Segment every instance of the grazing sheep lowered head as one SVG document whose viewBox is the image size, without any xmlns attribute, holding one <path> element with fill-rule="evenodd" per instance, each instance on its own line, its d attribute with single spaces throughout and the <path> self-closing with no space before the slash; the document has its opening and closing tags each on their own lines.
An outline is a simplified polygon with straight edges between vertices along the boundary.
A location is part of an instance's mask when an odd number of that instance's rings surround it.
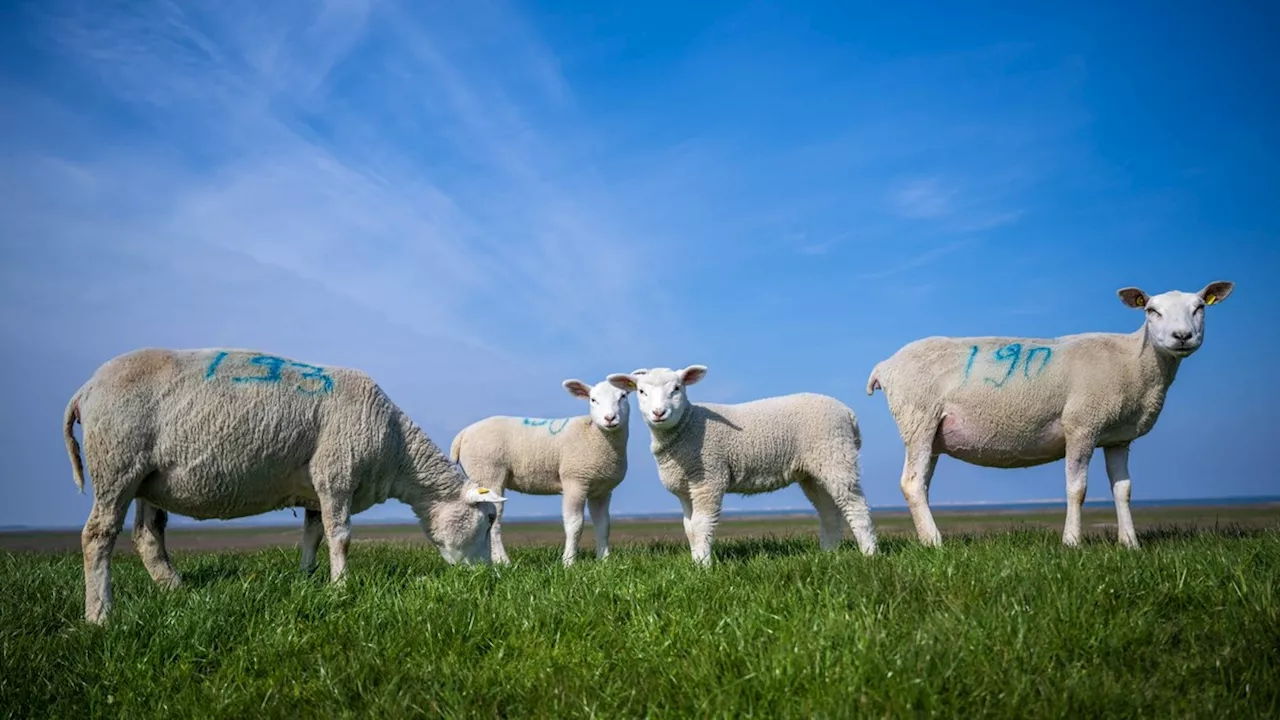
<svg viewBox="0 0 1280 720">
<path fill-rule="evenodd" d="M 445 561 L 451 565 L 488 564 L 491 558 L 490 537 L 489 530 L 496 517 L 497 507 L 507 499 L 487 488 L 476 484 L 468 478 L 459 501 L 438 501 L 431 508 L 425 521 L 420 521 L 422 529 Z M 459 467 L 459 472 L 465 479 L 465 474 Z"/>
</svg>

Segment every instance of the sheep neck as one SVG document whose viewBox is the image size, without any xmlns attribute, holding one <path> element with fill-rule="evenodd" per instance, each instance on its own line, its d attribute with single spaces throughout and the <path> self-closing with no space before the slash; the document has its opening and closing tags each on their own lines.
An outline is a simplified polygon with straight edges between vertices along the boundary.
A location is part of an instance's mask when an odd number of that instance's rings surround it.
<svg viewBox="0 0 1280 720">
<path fill-rule="evenodd" d="M 676 443 L 683 432 L 691 423 L 697 407 L 692 403 L 687 406 L 680 419 L 672 428 L 658 430 L 650 425 L 650 430 L 652 438 L 651 452 L 656 455 L 663 454 Z"/>
<path fill-rule="evenodd" d="M 1145 325 L 1128 337 L 1135 348 L 1141 392 L 1139 404 L 1142 409 L 1140 417 L 1137 419 L 1136 436 L 1141 436 L 1151 429 L 1159 415 L 1165 402 L 1168 390 L 1175 378 L 1182 359 L 1159 350 L 1152 342 Z"/>
<path fill-rule="evenodd" d="M 606 431 L 596 425 L 588 415 L 586 422 L 590 429 L 595 431 L 604 443 L 605 443 L 612 449 L 620 454 L 625 454 L 625 449 L 628 441 L 629 429 L 629 422 L 624 422 L 616 429 L 612 431 Z"/>
<path fill-rule="evenodd" d="M 1174 381 L 1181 362 L 1180 358 L 1161 351 L 1152 343 L 1146 324 L 1141 328 L 1131 335 L 1132 341 L 1137 347 L 1137 352 L 1143 379 L 1150 385 L 1156 385 L 1166 391 Z"/>
<path fill-rule="evenodd" d="M 390 495 L 413 507 L 415 511 L 424 510 L 435 499 L 461 490 L 457 472 L 441 449 L 406 415 L 402 414 L 399 420 L 399 427 L 404 446 L 404 464 L 398 470 L 392 484 Z"/>
</svg>

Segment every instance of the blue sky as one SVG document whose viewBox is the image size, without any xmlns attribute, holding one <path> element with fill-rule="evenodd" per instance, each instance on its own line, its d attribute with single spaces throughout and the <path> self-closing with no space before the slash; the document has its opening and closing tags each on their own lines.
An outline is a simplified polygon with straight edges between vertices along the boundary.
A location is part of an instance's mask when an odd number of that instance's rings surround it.
<svg viewBox="0 0 1280 720">
<path fill-rule="evenodd" d="M 1196 290 L 1216 278 L 1236 281 L 1236 294 L 1208 312 L 1206 345 L 1183 365 L 1156 430 L 1133 446 L 1135 499 L 1273 493 L 1279 252 L 1280 90 L 1275 9 L 1197 3 L 982 3 L 955 10 L 924 3 L 445 3 L 364 1 L 171 3 L 40 0 L 0 8 L 0 316 L 4 493 L 0 525 L 80 526 L 91 502 L 75 491 L 59 428 L 65 401 L 102 361 L 138 346 L 244 346 L 369 371 L 439 444 L 486 414 L 562 416 L 586 411 L 559 383 L 639 367 L 709 365 L 694 400 L 731 402 L 796 391 L 828 392 L 854 407 L 864 428 L 863 483 L 873 505 L 900 505 L 902 446 L 882 397 L 862 393 L 870 367 L 908 341 L 931 334 L 1054 334 L 1135 330 L 1142 318 L 1115 297 L 1119 287 Z M 1062 463 L 1014 472 L 976 468 L 943 458 L 932 486 L 934 503 L 1064 497 Z M 678 511 L 678 502 L 658 485 L 646 430 L 634 414 L 630 474 L 615 495 L 614 513 Z M 807 506 L 794 487 L 771 495 L 727 498 L 726 509 Z M 558 513 L 558 499 L 513 495 L 511 516 Z M 1088 497 L 1110 498 L 1100 453 L 1096 455 Z M 407 507 L 389 502 L 357 519 L 410 518 Z"/>
</svg>

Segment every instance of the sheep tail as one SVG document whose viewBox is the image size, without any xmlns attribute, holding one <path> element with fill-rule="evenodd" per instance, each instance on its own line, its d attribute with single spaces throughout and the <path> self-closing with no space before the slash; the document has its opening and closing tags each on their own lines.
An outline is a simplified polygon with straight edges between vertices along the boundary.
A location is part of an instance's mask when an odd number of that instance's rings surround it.
<svg viewBox="0 0 1280 720">
<path fill-rule="evenodd" d="M 866 392 L 869 396 L 874 394 L 875 389 L 883 389 L 883 387 L 878 376 L 882 363 L 878 363 L 873 369 L 868 379 L 866 387 Z"/>
<path fill-rule="evenodd" d="M 459 463 L 461 445 L 463 433 L 459 432 L 452 440 L 450 450 L 450 459 L 452 463 L 457 464 Z"/>
<path fill-rule="evenodd" d="M 80 412 L 79 403 L 83 391 L 83 387 L 71 397 L 64 414 L 64 436 L 67 450 L 72 466 L 75 484 L 82 495 L 84 491 L 84 472 L 83 463 L 80 451 L 80 446 L 76 439 L 74 432 L 74 424 L 80 420 Z"/>
</svg>

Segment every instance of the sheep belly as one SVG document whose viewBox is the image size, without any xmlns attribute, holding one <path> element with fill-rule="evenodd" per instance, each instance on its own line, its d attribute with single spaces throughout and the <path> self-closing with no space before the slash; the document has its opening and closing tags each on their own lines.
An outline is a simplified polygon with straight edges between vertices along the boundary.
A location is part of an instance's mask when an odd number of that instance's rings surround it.
<svg viewBox="0 0 1280 720">
<path fill-rule="evenodd" d="M 1029 422 L 1024 416 L 1016 422 L 1006 419 L 996 421 L 959 409 L 950 409 L 945 415 L 935 436 L 935 451 L 974 465 L 997 468 L 1021 468 L 1045 464 L 1062 459 L 1065 455 L 1065 438 L 1060 415 Z"/>
<path fill-rule="evenodd" d="M 538 495 L 552 495 L 561 494 L 563 490 L 559 474 L 555 469 L 548 470 L 535 467 L 530 463 L 522 463 L 513 469 L 506 486 L 511 489 L 525 494 Z"/>
<path fill-rule="evenodd" d="M 287 507 L 304 507 L 319 511 L 318 498 L 305 468 L 289 471 L 268 466 L 256 469 L 248 474 L 232 476 L 206 464 L 200 464 L 192 467 L 174 468 L 151 475 L 139 489 L 139 496 L 167 511 L 197 519 L 226 519 L 252 516 Z"/>
</svg>

